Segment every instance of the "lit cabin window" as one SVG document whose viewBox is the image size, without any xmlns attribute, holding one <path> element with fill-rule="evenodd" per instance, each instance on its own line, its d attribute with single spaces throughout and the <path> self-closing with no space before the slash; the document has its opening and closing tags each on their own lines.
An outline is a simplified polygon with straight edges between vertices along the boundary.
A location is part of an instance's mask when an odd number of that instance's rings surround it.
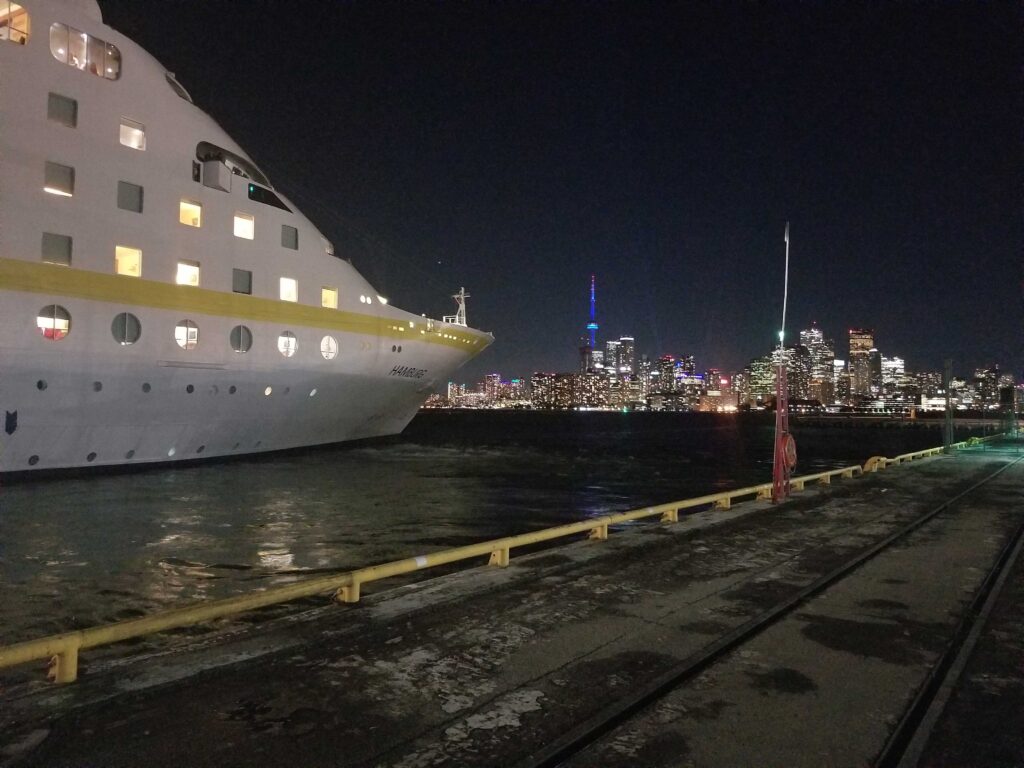
<svg viewBox="0 0 1024 768">
<path fill-rule="evenodd" d="M 186 319 L 178 322 L 175 328 L 175 340 L 179 347 L 186 350 L 194 349 L 198 345 L 199 331 L 196 323 L 190 320 Z"/>
<path fill-rule="evenodd" d="M 321 296 L 322 307 L 336 309 L 338 305 L 337 303 L 338 293 L 336 289 L 328 287 L 322 287 Z"/>
<path fill-rule="evenodd" d="M 254 239 L 254 217 L 248 214 L 236 212 L 234 219 L 234 236 L 250 240 Z"/>
<path fill-rule="evenodd" d="M 58 196 L 72 197 L 74 193 L 75 168 L 52 162 L 46 160 L 44 171 L 44 191 Z"/>
<path fill-rule="evenodd" d="M 201 215 L 202 209 L 200 204 L 186 200 L 181 200 L 179 207 L 179 222 L 187 226 L 196 227 L 201 227 Z"/>
<path fill-rule="evenodd" d="M 109 80 L 118 80 L 121 69 L 121 55 L 116 46 L 62 23 L 53 23 L 50 28 L 50 49 L 53 56 L 59 61 L 80 70 L 86 71 Z"/>
<path fill-rule="evenodd" d="M 71 128 L 77 127 L 77 100 L 52 92 L 48 94 L 47 116 L 49 120 Z"/>
<path fill-rule="evenodd" d="M 146 147 L 145 129 L 144 125 L 135 121 L 122 117 L 120 121 L 120 130 L 119 139 L 121 145 L 135 149 L 144 151 Z"/>
<path fill-rule="evenodd" d="M 140 249 L 122 246 L 115 246 L 115 274 L 137 277 L 141 277 L 141 265 L 142 253 Z"/>
<path fill-rule="evenodd" d="M 45 339 L 52 340 L 61 340 L 70 333 L 71 319 L 69 312 L 63 307 L 59 305 L 48 305 L 39 310 L 37 314 L 37 328 Z"/>
<path fill-rule="evenodd" d="M 278 348 L 280 353 L 285 357 L 290 357 L 294 356 L 297 350 L 297 339 L 294 333 L 290 331 L 283 331 L 280 335 L 278 341 Z"/>
<path fill-rule="evenodd" d="M 284 301 L 297 302 L 297 281 L 292 278 L 282 277 L 280 280 L 280 299 Z"/>
<path fill-rule="evenodd" d="M 332 360 L 338 355 L 338 342 L 334 337 L 327 335 L 322 338 L 320 348 L 322 356 L 327 360 Z"/>
<path fill-rule="evenodd" d="M 27 42 L 30 31 L 30 21 L 28 13 L 21 5 L 11 2 L 0 0 L 0 41 L 4 40 L 23 45 Z"/>
<path fill-rule="evenodd" d="M 196 287 L 199 285 L 200 271 L 200 265 L 198 261 L 180 260 L 177 265 L 177 269 L 175 281 L 178 285 L 186 285 Z"/>
<path fill-rule="evenodd" d="M 287 225 L 281 225 L 281 246 L 287 248 L 297 250 L 298 248 L 298 235 L 297 228 Z"/>
<path fill-rule="evenodd" d="M 66 235 L 43 232 L 41 257 L 43 262 L 51 264 L 70 266 L 72 257 L 72 238 Z"/>
</svg>

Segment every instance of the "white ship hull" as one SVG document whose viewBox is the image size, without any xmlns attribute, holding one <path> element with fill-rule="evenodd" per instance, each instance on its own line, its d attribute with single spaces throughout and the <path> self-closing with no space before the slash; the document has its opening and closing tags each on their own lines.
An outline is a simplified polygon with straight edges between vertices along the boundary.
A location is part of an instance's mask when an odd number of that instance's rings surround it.
<svg viewBox="0 0 1024 768">
<path fill-rule="evenodd" d="M 434 321 L 391 307 L 284 197 L 276 192 L 217 124 L 167 84 L 162 67 L 128 40 L 102 23 L 92 0 L 40 0 L 20 5 L 32 18 L 23 43 L 0 23 L 0 109 L 0 399 L 0 473 L 203 459 L 271 451 L 400 433 L 434 387 L 493 340 L 459 322 Z M 53 34 L 70 26 L 91 50 L 118 51 L 116 80 L 66 62 Z M 144 130 L 145 149 L 124 145 L 125 114 Z M 55 95 L 78 105 L 74 124 L 52 110 Z M 57 195 L 51 186 L 67 179 L 51 173 L 53 164 L 73 170 L 70 188 Z M 133 272 L 117 261 L 126 245 L 139 254 Z M 124 178 L 138 189 L 137 199 L 120 197 Z M 246 216 L 254 229 L 239 236 L 238 216 Z M 195 222 L 185 224 L 186 203 L 197 210 Z M 236 284 L 239 271 L 249 275 L 248 290 Z M 209 143 L 223 154 L 209 161 Z M 279 205 L 258 197 L 268 191 Z"/>
</svg>

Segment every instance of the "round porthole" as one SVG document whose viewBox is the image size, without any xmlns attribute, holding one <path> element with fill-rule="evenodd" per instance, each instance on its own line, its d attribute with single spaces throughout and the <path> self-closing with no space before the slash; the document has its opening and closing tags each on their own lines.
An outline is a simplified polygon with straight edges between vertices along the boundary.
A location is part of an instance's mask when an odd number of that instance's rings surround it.
<svg viewBox="0 0 1024 768">
<path fill-rule="evenodd" d="M 65 308 L 59 305 L 47 305 L 40 309 L 37 315 L 37 328 L 44 338 L 51 340 L 61 340 L 70 333 L 71 323 L 71 316 Z"/>
<path fill-rule="evenodd" d="M 45 380 L 37 380 L 36 385 L 38 390 L 43 391 L 47 389 L 48 385 Z"/>
<path fill-rule="evenodd" d="M 135 315 L 125 312 L 115 315 L 111 327 L 112 336 L 117 343 L 121 345 L 130 345 L 138 341 L 141 335 L 141 325 L 139 320 Z"/>
<path fill-rule="evenodd" d="M 94 381 L 92 387 L 94 392 L 98 392 L 102 391 L 103 387 L 102 382 L 98 381 Z"/>
<path fill-rule="evenodd" d="M 148 383 L 143 383 L 141 388 L 144 393 L 149 393 L 151 390 L 151 385 L 147 382 Z"/>
<path fill-rule="evenodd" d="M 199 333 L 198 328 L 195 322 L 186 319 L 179 321 L 175 328 L 175 340 L 179 347 L 186 350 L 194 349 L 198 344 Z"/>
<path fill-rule="evenodd" d="M 291 357 L 297 352 L 297 339 L 294 333 L 290 331 L 283 331 L 280 335 L 278 341 L 278 348 L 281 354 L 285 357 Z"/>
<path fill-rule="evenodd" d="M 247 326 L 241 325 L 236 325 L 230 332 L 229 336 L 230 344 L 233 350 L 238 353 L 243 354 L 249 351 L 253 342 L 253 336 L 251 331 Z"/>
<path fill-rule="evenodd" d="M 88 462 L 91 462 L 95 460 L 97 456 L 96 452 L 90 452 L 87 456 L 86 458 Z"/>
<path fill-rule="evenodd" d="M 167 455 L 168 457 L 172 457 L 176 454 L 176 449 L 173 447 L 168 450 Z"/>
<path fill-rule="evenodd" d="M 205 449 L 205 445 L 201 445 L 196 449 L 196 453 L 199 454 L 203 453 Z"/>
<path fill-rule="evenodd" d="M 229 394 L 235 394 L 237 390 L 237 388 L 235 385 L 231 385 L 228 390 Z"/>
<path fill-rule="evenodd" d="M 338 355 L 338 342 L 333 336 L 327 335 L 322 338 L 320 346 L 320 350 L 323 357 L 327 360 L 332 360 Z"/>
<path fill-rule="evenodd" d="M 135 453 L 134 449 L 127 451 L 125 455 L 125 459 L 131 459 L 134 457 Z"/>
<path fill-rule="evenodd" d="M 28 464 L 31 466 L 35 466 L 39 461 L 39 456 L 37 455 L 31 455 L 28 460 Z"/>
<path fill-rule="evenodd" d="M 270 396 L 272 393 L 273 389 L 271 386 L 267 386 L 264 391 L 265 396 Z"/>
<path fill-rule="evenodd" d="M 317 389 L 313 388 L 309 393 L 309 397 L 315 397 L 317 393 Z"/>
<path fill-rule="evenodd" d="M 195 389 L 194 385 L 190 384 L 186 386 L 186 391 L 187 393 L 191 394 L 193 393 Z"/>
</svg>

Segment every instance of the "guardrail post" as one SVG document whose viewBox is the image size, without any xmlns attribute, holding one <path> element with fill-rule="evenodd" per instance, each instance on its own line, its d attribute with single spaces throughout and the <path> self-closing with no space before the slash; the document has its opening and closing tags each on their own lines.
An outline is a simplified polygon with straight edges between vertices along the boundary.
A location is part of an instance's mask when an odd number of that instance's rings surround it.
<svg viewBox="0 0 1024 768">
<path fill-rule="evenodd" d="M 714 502 L 714 508 L 721 510 L 727 510 L 731 508 L 731 497 L 725 497 L 720 499 L 719 499 Z"/>
<path fill-rule="evenodd" d="M 57 683 L 71 683 L 77 679 L 78 671 L 78 656 L 79 646 L 75 644 L 68 644 L 62 653 L 58 653 L 51 658 L 48 671 L 48 678 Z"/>
<path fill-rule="evenodd" d="M 841 478 L 854 478 L 854 469 L 847 469 L 841 472 Z"/>
<path fill-rule="evenodd" d="M 340 587 L 335 594 L 335 601 L 345 603 L 357 603 L 360 599 L 360 582 L 354 580 L 351 584 Z"/>
<path fill-rule="evenodd" d="M 509 566 L 510 560 L 510 548 L 497 549 L 491 552 L 489 562 L 490 566 L 505 567 Z"/>
<path fill-rule="evenodd" d="M 805 482 L 803 479 L 792 479 L 791 482 L 791 489 L 795 491 L 800 491 L 804 490 Z"/>
<path fill-rule="evenodd" d="M 772 490 L 770 486 L 766 487 L 760 487 L 757 492 L 756 499 L 759 500 L 770 500 L 772 496 Z"/>
<path fill-rule="evenodd" d="M 661 522 L 666 523 L 674 523 L 678 522 L 678 509 L 671 509 L 663 512 L 661 518 Z"/>
<path fill-rule="evenodd" d="M 607 540 L 608 536 L 608 525 L 604 524 L 591 529 L 588 538 L 596 540 Z"/>
<path fill-rule="evenodd" d="M 820 477 L 819 480 L 819 485 L 831 485 L 831 474 L 827 474 Z"/>
</svg>

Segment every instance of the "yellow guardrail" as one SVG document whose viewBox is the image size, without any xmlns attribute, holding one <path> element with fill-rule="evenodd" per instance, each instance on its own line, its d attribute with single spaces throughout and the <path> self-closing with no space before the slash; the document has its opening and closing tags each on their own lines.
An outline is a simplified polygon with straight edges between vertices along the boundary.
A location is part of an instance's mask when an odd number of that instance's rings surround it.
<svg viewBox="0 0 1024 768">
<path fill-rule="evenodd" d="M 50 659 L 48 676 L 57 683 L 68 683 L 77 680 L 79 651 L 207 621 L 329 592 L 340 602 L 353 603 L 360 599 L 361 585 L 433 567 L 485 556 L 493 566 L 508 567 L 513 549 L 585 533 L 592 539 L 607 540 L 610 526 L 656 517 L 667 523 L 678 522 L 680 510 L 708 506 L 728 510 L 736 500 L 771 499 L 772 483 L 751 486 L 601 517 L 509 537 L 492 540 L 367 567 L 340 574 L 315 578 L 255 593 L 193 604 L 147 616 L 22 642 L 0 648 L 0 669 L 43 659 Z M 847 478 L 943 452 L 941 447 L 901 455 L 894 458 L 872 457 L 863 467 L 858 465 L 792 478 L 792 490 L 803 490 L 808 483 L 829 485 L 833 477 Z M 953 447 L 968 447 L 967 441 Z"/>
</svg>

